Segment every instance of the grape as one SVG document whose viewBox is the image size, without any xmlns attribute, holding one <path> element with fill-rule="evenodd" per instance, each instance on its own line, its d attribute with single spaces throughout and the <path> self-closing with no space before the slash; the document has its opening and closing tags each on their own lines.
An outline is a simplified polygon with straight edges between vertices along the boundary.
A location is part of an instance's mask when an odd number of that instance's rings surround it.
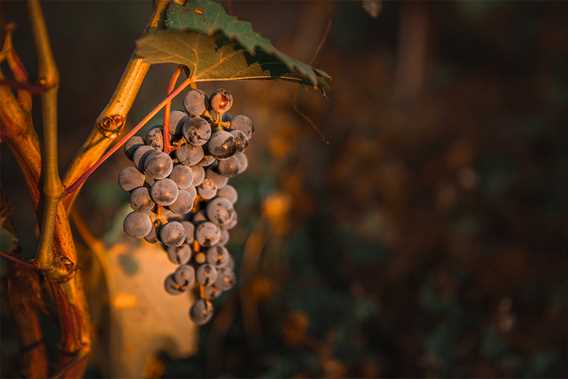
<svg viewBox="0 0 568 379">
<path fill-rule="evenodd" d="M 200 245 L 205 247 L 209 247 L 217 244 L 221 237 L 221 231 L 218 226 L 211 222 L 203 222 L 197 226 L 195 234 L 197 240 Z"/>
<path fill-rule="evenodd" d="M 189 144 L 184 144 L 176 150 L 176 156 L 180 162 L 184 164 L 184 165 L 193 166 L 197 164 L 201 161 L 204 156 L 203 148 L 200 146 L 196 146 Z"/>
<path fill-rule="evenodd" d="M 186 95 L 184 99 L 184 105 L 188 113 L 193 116 L 200 116 L 205 112 L 206 108 L 206 102 L 207 98 L 206 94 L 202 91 L 198 89 L 191 89 Z"/>
<path fill-rule="evenodd" d="M 234 260 L 232 256 L 230 254 L 229 259 L 229 260 L 227 264 L 224 269 L 225 270 L 233 270 L 234 268 Z"/>
<path fill-rule="evenodd" d="M 231 119 L 230 124 L 231 129 L 238 130 L 242 131 L 245 135 L 248 140 L 252 138 L 255 132 L 254 126 L 252 120 L 248 116 L 242 115 L 237 115 Z"/>
<path fill-rule="evenodd" d="M 230 230 L 234 228 L 237 225 L 238 221 L 238 217 L 236 212 L 233 212 L 231 218 L 228 223 L 223 226 L 226 230 Z"/>
<path fill-rule="evenodd" d="M 184 220 L 184 215 L 174 212 L 169 209 L 165 208 L 161 208 L 162 212 L 162 216 L 165 217 L 168 222 L 175 221 L 176 221 L 180 222 Z"/>
<path fill-rule="evenodd" d="M 187 288 L 185 288 L 179 285 L 175 282 L 173 274 L 169 274 L 166 278 L 164 285 L 166 292 L 172 295 L 178 295 L 184 292 Z"/>
<path fill-rule="evenodd" d="M 205 211 L 202 210 L 198 212 L 193 216 L 193 222 L 196 223 L 200 223 L 206 221 L 208 221 Z"/>
<path fill-rule="evenodd" d="M 197 166 L 193 166 L 195 167 L 191 167 L 192 171 L 193 179 L 193 186 L 199 186 L 203 181 L 205 177 L 205 170 L 201 167 Z"/>
<path fill-rule="evenodd" d="M 179 214 L 185 214 L 191 211 L 196 196 L 195 191 L 191 193 L 185 190 L 180 190 L 177 198 L 175 202 L 169 206 L 172 211 Z"/>
<path fill-rule="evenodd" d="M 245 171 L 248 167 L 248 160 L 245 154 L 243 153 L 238 153 L 234 156 L 238 159 L 239 163 L 239 169 L 238 174 L 240 174 Z"/>
<path fill-rule="evenodd" d="M 230 269 L 224 268 L 226 269 L 223 269 L 219 270 L 215 283 L 214 282 L 215 287 L 216 287 L 224 291 L 231 289 L 235 285 L 236 281 L 235 275 L 233 271 Z"/>
<path fill-rule="evenodd" d="M 134 151 L 132 159 L 137 169 L 143 170 L 144 166 L 144 160 L 152 153 L 156 150 L 149 146 L 144 145 L 139 147 Z"/>
<path fill-rule="evenodd" d="M 175 110 L 177 111 L 172 111 L 170 114 L 170 134 L 173 136 L 178 137 L 182 135 L 182 130 L 183 124 L 188 117 L 188 116 L 185 112 Z"/>
<path fill-rule="evenodd" d="M 186 244 L 184 244 L 178 247 L 176 246 L 169 247 L 167 250 L 168 259 L 173 263 L 183 265 L 187 263 L 191 258 L 192 252 L 190 246 Z"/>
<path fill-rule="evenodd" d="M 185 239 L 185 230 L 182 224 L 176 221 L 172 221 L 162 226 L 159 232 L 160 239 L 162 243 L 169 247 L 174 246 L 181 246 Z"/>
<path fill-rule="evenodd" d="M 228 158 L 234 154 L 237 150 L 234 137 L 231 133 L 224 130 L 219 130 L 212 135 L 207 145 L 208 150 L 210 154 L 216 158 L 220 159 L 224 159 Z"/>
<path fill-rule="evenodd" d="M 198 164 L 199 166 L 204 167 L 210 166 L 212 164 L 216 161 L 215 157 L 214 157 L 210 155 L 205 155 Z"/>
<path fill-rule="evenodd" d="M 214 223 L 222 227 L 232 221 L 233 213 L 235 213 L 232 204 L 228 199 L 221 197 L 217 197 L 209 202 L 206 209 L 206 213 L 209 220 Z"/>
<path fill-rule="evenodd" d="M 155 152 L 148 156 L 144 161 L 144 171 L 147 177 L 158 180 L 166 178 L 172 172 L 173 166 L 173 162 L 169 155 L 163 152 Z"/>
<path fill-rule="evenodd" d="M 211 179 L 206 177 L 201 184 L 197 187 L 197 191 L 199 195 L 202 199 L 207 200 L 211 199 L 216 196 L 217 190 L 217 188 L 215 184 Z"/>
<path fill-rule="evenodd" d="M 216 188 L 219 189 L 224 187 L 228 182 L 228 178 L 215 172 L 211 169 L 206 170 L 206 178 L 209 178 L 214 183 Z"/>
<path fill-rule="evenodd" d="M 174 166 L 169 178 L 173 180 L 177 185 L 179 189 L 187 189 L 192 185 L 193 177 L 191 168 L 184 165 L 178 165 L 180 164 Z"/>
<path fill-rule="evenodd" d="M 223 229 L 221 231 L 221 237 L 218 243 L 218 245 L 224 246 L 228 243 L 230 236 L 229 232 L 227 230 Z"/>
<path fill-rule="evenodd" d="M 234 130 L 230 132 L 233 135 L 237 152 L 241 152 L 245 150 L 248 146 L 248 140 L 244 132 L 240 130 Z"/>
<path fill-rule="evenodd" d="M 239 158 L 237 157 L 238 153 L 226 159 L 220 160 L 218 165 L 216 169 L 218 173 L 224 176 L 229 177 L 233 177 L 239 173 L 240 165 L 241 164 Z"/>
<path fill-rule="evenodd" d="M 140 136 L 133 136 L 133 137 L 129 139 L 126 143 L 124 147 L 124 150 L 128 158 L 132 159 L 132 157 L 136 149 L 141 146 L 145 144 L 144 139 Z"/>
<path fill-rule="evenodd" d="M 195 228 L 193 224 L 191 222 L 187 221 L 181 221 L 182 225 L 184 226 L 186 238 L 186 243 L 192 243 L 194 240 L 194 236 Z"/>
<path fill-rule="evenodd" d="M 228 264 L 229 260 L 229 253 L 227 249 L 223 246 L 213 246 L 207 250 L 206 257 L 207 255 L 207 262 L 217 268 L 223 268 Z"/>
<path fill-rule="evenodd" d="M 143 238 L 151 232 L 152 228 L 152 223 L 148 214 L 143 212 L 138 211 L 134 211 L 127 215 L 123 223 L 123 228 L 125 233 L 133 237 L 138 238 Z"/>
<path fill-rule="evenodd" d="M 191 144 L 197 146 L 201 146 L 207 143 L 207 142 L 211 136 L 211 127 L 209 123 L 204 119 L 200 117 L 194 117 L 188 119 L 184 122 L 183 129 L 183 134 L 186 140 Z"/>
<path fill-rule="evenodd" d="M 209 285 L 211 286 L 206 286 L 204 291 L 205 293 L 205 297 L 210 300 L 218 298 L 223 292 L 223 291 L 219 289 L 214 285 Z"/>
<path fill-rule="evenodd" d="M 220 115 L 224 114 L 230 110 L 233 104 L 233 97 L 231 93 L 224 89 L 218 89 L 211 95 L 210 100 L 210 107 L 212 110 Z"/>
<path fill-rule="evenodd" d="M 152 210 L 155 204 L 152 200 L 149 192 L 146 187 L 139 187 L 131 192 L 130 197 L 130 204 L 133 210 L 139 210 L 148 211 Z"/>
<path fill-rule="evenodd" d="M 145 240 L 150 243 L 154 243 L 158 242 L 157 234 L 154 226 L 153 224 L 151 230 L 144 238 Z"/>
<path fill-rule="evenodd" d="M 178 267 L 174 273 L 174 281 L 178 284 L 184 287 L 192 287 L 195 282 L 195 276 L 196 278 L 195 270 L 192 266 L 184 264 Z"/>
<path fill-rule="evenodd" d="M 162 151 L 164 142 L 163 139 L 163 132 L 161 127 L 154 127 L 147 132 L 144 139 L 145 139 L 146 144 L 159 151 Z"/>
<path fill-rule="evenodd" d="M 229 185 L 227 185 L 222 188 L 218 190 L 217 196 L 220 197 L 225 198 L 231 202 L 233 204 L 237 203 L 238 198 L 238 194 L 236 190 L 233 186 Z"/>
<path fill-rule="evenodd" d="M 203 325 L 207 323 L 212 317 L 213 313 L 213 305 L 210 301 L 202 299 L 198 299 L 192 306 L 189 313 L 191 319 L 195 324 L 199 325 Z"/>
<path fill-rule="evenodd" d="M 217 269 L 213 265 L 209 264 L 202 264 L 197 270 L 196 276 L 197 282 L 201 285 L 207 286 L 212 284 L 216 281 L 218 274 Z"/>
<path fill-rule="evenodd" d="M 153 200 L 159 205 L 164 206 L 168 206 L 174 203 L 178 196 L 179 192 L 178 188 L 176 184 L 173 180 L 167 178 L 162 180 L 157 181 L 152 185 L 151 190 L 151 195 Z"/>
<path fill-rule="evenodd" d="M 145 176 L 134 167 L 130 166 L 123 169 L 119 174 L 118 181 L 120 186 L 124 191 L 128 192 L 139 187 L 143 186 L 145 181 Z"/>
</svg>

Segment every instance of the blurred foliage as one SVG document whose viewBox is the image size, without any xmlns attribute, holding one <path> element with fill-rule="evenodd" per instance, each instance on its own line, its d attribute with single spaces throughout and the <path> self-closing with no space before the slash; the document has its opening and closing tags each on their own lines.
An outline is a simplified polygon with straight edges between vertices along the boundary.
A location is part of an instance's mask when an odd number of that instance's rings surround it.
<svg viewBox="0 0 568 379">
<path fill-rule="evenodd" d="M 469 2 L 449 3 L 383 2 L 379 18 L 371 18 L 358 2 L 231 2 L 232 12 L 275 41 L 276 47 L 309 62 L 332 14 L 334 24 L 315 63 L 335 77 L 327 101 L 287 83 L 227 83 L 235 98 L 235 112 L 247 114 L 255 120 L 257 133 L 249 152 L 250 171 L 234 181 L 239 191 L 239 223 L 229 246 L 237 258 L 238 288 L 222 296 L 212 323 L 199 330 L 198 350 L 192 357 L 178 360 L 164 351 L 148 362 L 152 377 L 456 377 L 565 377 L 568 340 L 567 222 L 568 154 L 565 147 L 568 95 L 568 47 L 567 4 L 555 3 Z M 55 45 L 63 74 L 62 107 L 74 110 L 61 126 L 62 149 L 71 149 L 94 120 L 128 56 L 138 29 L 144 22 L 140 4 L 48 4 L 48 17 L 63 19 L 86 6 L 96 17 L 88 31 L 72 19 L 64 27 L 52 21 Z M 108 242 L 120 240 L 120 224 L 112 225 L 126 202 L 113 182 L 125 159 L 119 155 L 91 180 L 77 203 L 97 237 L 112 229 Z M 169 68 L 155 67 L 129 121 L 134 122 L 164 95 Z M 14 165 L 3 159 L 2 188 L 15 205 L 27 201 Z M 8 316 L 3 312 L 2 360 L 8 362 L 18 351 Z M 20 235 L 34 235 L 33 220 L 16 213 L 14 219 Z M 95 33 L 87 57 L 71 53 Z M 325 144 L 304 116 L 312 121 L 331 143 Z M 107 24 L 109 14 L 121 16 L 111 32 Z M 93 99 L 77 108 L 78 95 Z M 94 364 L 88 375 L 98 377 L 102 372 Z M 22 12 L 17 4 L 9 4 L 16 16 Z M 62 37 L 76 32 L 74 40 Z"/>
</svg>

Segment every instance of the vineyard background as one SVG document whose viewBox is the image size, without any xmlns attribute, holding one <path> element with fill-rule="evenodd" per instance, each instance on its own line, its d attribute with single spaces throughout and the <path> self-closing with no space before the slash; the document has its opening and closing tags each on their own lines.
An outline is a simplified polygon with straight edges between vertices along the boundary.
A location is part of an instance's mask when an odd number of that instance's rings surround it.
<svg viewBox="0 0 568 379">
<path fill-rule="evenodd" d="M 235 94 L 235 110 L 255 119 L 257 134 L 249 151 L 249 171 L 234 181 L 241 195 L 237 207 L 240 223 L 229 244 L 239 261 L 239 287 L 217 302 L 219 311 L 211 323 L 199 331 L 197 352 L 189 358 L 175 359 L 164 351 L 143 368 L 148 377 L 393 377 L 397 376 L 558 377 L 567 375 L 568 317 L 567 238 L 568 151 L 565 147 L 568 95 L 568 44 L 567 5 L 560 3 L 489 2 L 423 3 L 384 2 L 379 18 L 371 18 L 357 2 L 231 1 L 231 13 L 249 21 L 284 51 L 309 63 L 331 19 L 331 29 L 315 63 L 335 78 L 327 98 L 283 82 L 239 82 L 225 85 Z M 149 14 L 150 2 L 47 2 L 44 10 L 61 76 L 60 105 L 60 146 L 62 167 L 70 161 L 117 81 Z M 76 205 L 93 234 L 109 244 L 132 243 L 119 235 L 127 197 L 116 184 L 117 173 L 128 163 L 120 153 L 91 178 Z M 16 165 L 5 146 L 1 146 L 0 188 L 13 211 L 13 218 L 25 254 L 31 258 L 36 248 L 33 211 Z M 9 2 L 0 5 L 0 22 L 17 21 L 15 43 L 28 67 L 36 67 L 25 4 Z M 132 124 L 164 96 L 166 81 L 174 67 L 153 66 L 129 118 Z M 15 376 L 19 348 L 12 320 L 2 306 L 1 377 Z M 80 248 L 85 272 L 94 263 L 85 244 Z M 93 363 L 86 376 L 101 377 L 102 369 Z M 90 298 L 100 307 L 101 292 L 93 291 Z M 100 317 L 97 331 L 105 330 L 105 318 Z M 321 138 L 304 115 L 326 136 Z M 47 338 L 55 338 L 57 331 L 47 330 Z M 161 282 L 162 275 L 144 279 Z"/>
</svg>

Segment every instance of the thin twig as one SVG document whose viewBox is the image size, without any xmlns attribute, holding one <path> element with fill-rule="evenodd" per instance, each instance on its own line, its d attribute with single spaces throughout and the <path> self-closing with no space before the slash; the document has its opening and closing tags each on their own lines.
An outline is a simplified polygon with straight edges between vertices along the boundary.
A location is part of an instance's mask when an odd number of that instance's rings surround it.
<svg viewBox="0 0 568 379">
<path fill-rule="evenodd" d="M 171 101 L 168 101 L 164 110 L 163 129 L 163 134 L 164 152 L 169 154 L 171 150 L 170 124 Z M 180 75 L 183 70 L 183 66 L 178 66 L 172 75 L 168 84 L 167 91 L 167 95 L 171 94 L 174 89 L 178 79 Z"/>
<path fill-rule="evenodd" d="M 18 257 L 8 253 L 1 251 L 0 252 L 0 256 L 17 264 L 32 270 L 36 270 L 37 268 L 32 264 Z"/>
</svg>

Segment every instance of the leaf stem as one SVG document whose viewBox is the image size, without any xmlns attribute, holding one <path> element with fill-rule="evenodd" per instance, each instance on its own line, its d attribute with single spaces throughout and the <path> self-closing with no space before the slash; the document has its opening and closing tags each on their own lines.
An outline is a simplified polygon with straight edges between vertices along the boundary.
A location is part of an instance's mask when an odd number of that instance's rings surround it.
<svg viewBox="0 0 568 379">
<path fill-rule="evenodd" d="M 68 195 L 72 193 L 82 186 L 84 183 L 96 170 L 99 167 L 119 149 L 146 124 L 175 97 L 191 84 L 193 79 L 191 77 L 187 79 L 163 100 L 139 122 L 125 135 L 114 145 L 97 161 L 74 182 L 70 186 L 65 188 L 64 194 Z"/>
<path fill-rule="evenodd" d="M 163 127 L 163 132 L 164 152 L 169 154 L 171 151 L 170 121 L 171 107 L 171 101 L 168 101 L 165 108 L 164 112 Z M 167 95 L 171 94 L 175 88 L 175 86 L 183 69 L 183 66 L 178 66 L 172 75 L 169 82 L 167 89 Z"/>
</svg>

